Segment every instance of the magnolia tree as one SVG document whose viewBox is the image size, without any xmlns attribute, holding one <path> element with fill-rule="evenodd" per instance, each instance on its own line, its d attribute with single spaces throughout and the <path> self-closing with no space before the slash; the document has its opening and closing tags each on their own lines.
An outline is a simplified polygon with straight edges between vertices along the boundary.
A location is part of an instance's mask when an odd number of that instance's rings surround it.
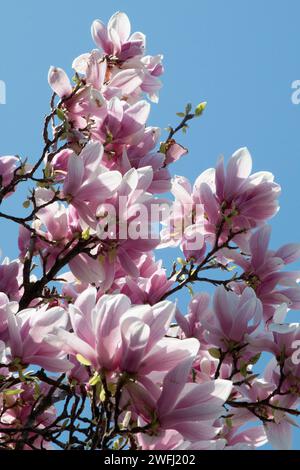
<svg viewBox="0 0 300 470">
<path fill-rule="evenodd" d="M 288 272 L 285 266 L 300 258 L 300 244 L 287 244 L 276 250 L 269 249 L 270 227 L 265 223 L 277 213 L 280 188 L 270 172 L 251 173 L 252 158 L 246 148 L 237 150 L 225 166 L 222 158 L 216 165 L 200 174 L 193 185 L 183 176 L 171 178 L 170 166 L 188 152 L 176 140 L 179 131 L 186 131 L 189 122 L 203 113 L 206 103 L 200 103 L 195 109 L 188 105 L 183 113 L 178 113 L 180 121 L 161 142 L 159 128 L 146 126 L 152 100 L 156 104 L 163 74 L 162 57 L 145 55 L 145 36 L 138 32 L 131 34 L 129 18 L 118 11 L 106 25 L 97 19 L 92 26 L 92 36 L 97 48 L 76 58 L 73 63 L 74 75 L 71 81 L 62 69 L 51 66 L 48 78 L 53 94 L 43 130 L 44 147 L 40 158 L 32 165 L 16 156 L 0 157 L 0 202 L 13 197 L 23 182 L 27 185 L 28 195 L 24 205 L 28 212 L 24 218 L 8 211 L 0 216 L 19 225 L 18 259 L 11 261 L 6 258 L 0 268 L 0 448 L 5 449 L 205 449 L 253 449 L 268 442 L 275 448 L 290 449 L 292 430 L 298 411 L 300 391 L 300 324 L 290 324 L 284 320 L 288 310 L 300 308 L 299 272 Z M 167 270 L 154 257 L 154 249 L 180 248 L 182 256 Z M 186 310 L 182 312 L 169 298 L 184 288 L 188 298 Z M 261 363 L 260 356 L 267 352 L 272 360 Z M 205 291 L 205 285 L 215 287 L 212 297 Z"/>
</svg>

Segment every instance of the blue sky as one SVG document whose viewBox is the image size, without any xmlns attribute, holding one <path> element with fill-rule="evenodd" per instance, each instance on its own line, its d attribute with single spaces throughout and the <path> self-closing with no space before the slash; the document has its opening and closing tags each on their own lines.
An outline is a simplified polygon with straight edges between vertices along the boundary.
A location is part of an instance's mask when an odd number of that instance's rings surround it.
<svg viewBox="0 0 300 470">
<path fill-rule="evenodd" d="M 206 99 L 208 104 L 204 117 L 193 122 L 186 138 L 182 136 L 180 142 L 189 148 L 189 155 L 174 166 L 174 172 L 188 177 L 193 181 L 202 170 L 214 165 L 217 158 L 222 152 L 227 158 L 239 147 L 247 145 L 254 159 L 254 171 L 265 170 L 273 172 L 282 187 L 281 210 L 271 223 L 273 227 L 272 247 L 300 239 L 300 207 L 299 186 L 300 164 L 300 107 L 291 102 L 292 82 L 300 78 L 299 27 L 300 1 L 278 2 L 271 0 L 184 0 L 154 0 L 147 2 L 133 0 L 119 1 L 115 0 L 103 1 L 87 0 L 82 4 L 68 0 L 53 0 L 48 3 L 29 0 L 22 2 L 12 0 L 1 5 L 0 28 L 0 80 L 6 81 L 7 105 L 0 105 L 0 155 L 17 154 L 34 161 L 41 151 L 42 118 L 47 113 L 50 92 L 47 82 L 47 75 L 50 64 L 62 67 L 71 75 L 71 64 L 74 57 L 93 48 L 90 32 L 92 19 L 99 18 L 105 21 L 117 10 L 124 10 L 130 17 L 133 30 L 143 31 L 147 36 L 147 49 L 150 54 L 163 53 L 166 71 L 159 105 L 153 105 L 149 124 L 163 127 L 176 122 L 175 112 L 182 110 L 187 102 L 197 103 Z M 14 226 L 1 220 L 0 247 L 4 255 L 14 258 L 17 254 L 16 240 L 17 234 Z M 26 198 L 22 193 L 12 209 L 17 214 L 23 213 L 19 203 Z M 165 264 L 170 266 L 174 252 L 164 255 Z M 296 433 L 294 447 L 300 448 L 300 433 Z M 300 313 L 294 312 L 293 318 L 296 322 Z M 6 206 L 11 208 L 11 198 Z"/>
</svg>

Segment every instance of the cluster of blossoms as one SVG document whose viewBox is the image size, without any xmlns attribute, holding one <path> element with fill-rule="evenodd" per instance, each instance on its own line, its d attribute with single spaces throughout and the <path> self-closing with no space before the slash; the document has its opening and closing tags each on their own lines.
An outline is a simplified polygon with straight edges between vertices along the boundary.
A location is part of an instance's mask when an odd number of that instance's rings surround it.
<svg viewBox="0 0 300 470">
<path fill-rule="evenodd" d="M 0 216 L 19 225 L 18 260 L 11 261 L 6 258 L 0 267 L 0 448 L 25 449 L 61 448 L 66 449 L 197 449 L 201 450 L 254 449 L 269 442 L 276 449 L 289 449 L 300 402 L 300 323 L 284 323 L 287 311 L 300 309 L 300 273 L 286 271 L 284 267 L 300 258 L 300 244 L 288 244 L 274 251 L 269 249 L 270 229 L 266 222 L 278 212 L 279 186 L 269 172 L 252 173 L 252 160 L 247 148 L 239 149 L 229 160 L 226 169 L 221 158 L 216 167 L 200 174 L 193 185 L 184 177 L 171 177 L 170 166 L 188 152 L 174 139 L 179 130 L 186 130 L 189 121 L 200 116 L 206 107 L 204 101 L 194 109 L 188 104 L 180 122 L 161 143 L 159 128 L 147 126 L 151 100 L 156 104 L 163 74 L 162 56 L 145 56 L 145 36 L 138 32 L 132 34 L 128 16 L 118 11 L 105 25 L 97 19 L 92 26 L 92 36 L 97 48 L 76 58 L 73 63 L 74 75 L 72 82 L 65 71 L 57 67 L 50 67 L 48 79 L 52 91 L 51 112 L 45 119 L 43 152 L 39 160 L 31 166 L 14 156 L 0 157 L 0 202 L 12 196 L 22 182 L 31 183 L 24 207 L 31 211 L 24 218 L 0 212 Z M 183 256 L 177 259 L 169 276 L 153 250 L 178 246 Z M 184 287 L 188 288 L 191 300 L 184 314 L 170 298 Z M 217 288 L 211 296 L 208 292 L 193 293 L 197 283 L 213 285 Z M 261 375 L 260 357 L 265 351 L 273 356 Z M 161 195 L 172 192 L 174 200 Z M 215 269 L 222 273 L 214 278 Z"/>
</svg>

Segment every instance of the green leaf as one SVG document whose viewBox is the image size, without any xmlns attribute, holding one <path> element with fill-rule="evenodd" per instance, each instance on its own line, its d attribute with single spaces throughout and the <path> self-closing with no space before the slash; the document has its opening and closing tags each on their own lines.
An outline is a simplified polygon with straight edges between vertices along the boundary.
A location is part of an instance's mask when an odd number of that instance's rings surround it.
<svg viewBox="0 0 300 470">
<path fill-rule="evenodd" d="M 99 398 L 101 402 L 104 402 L 106 398 L 106 395 L 104 387 L 102 386 L 99 394 Z"/>
<path fill-rule="evenodd" d="M 185 113 L 186 115 L 189 114 L 192 108 L 192 104 L 190 103 L 188 103 L 185 108 Z"/>
<path fill-rule="evenodd" d="M 160 146 L 159 152 L 165 154 L 166 154 L 166 149 L 167 151 L 166 146 L 166 145 L 163 141 Z"/>
<path fill-rule="evenodd" d="M 92 386 L 94 386 L 98 384 L 101 380 L 99 375 L 98 372 L 95 372 L 93 376 L 89 381 L 89 384 Z"/>
<path fill-rule="evenodd" d="M 225 420 L 225 422 L 228 428 L 231 429 L 233 426 L 232 420 L 228 417 L 226 417 Z"/>
<path fill-rule="evenodd" d="M 221 355 L 220 350 L 217 348 L 210 348 L 208 351 L 209 353 L 213 358 L 220 359 Z"/>
<path fill-rule="evenodd" d="M 186 286 L 189 292 L 189 293 L 191 296 L 192 298 L 194 296 L 194 292 L 191 286 L 188 285 Z"/>
<path fill-rule="evenodd" d="M 57 117 L 62 121 L 66 120 L 65 119 L 65 115 L 64 112 L 61 108 L 57 108 L 56 113 Z"/>
<path fill-rule="evenodd" d="M 72 77 L 72 81 L 78 85 L 79 85 L 81 81 L 79 76 L 76 74 Z"/>
<path fill-rule="evenodd" d="M 247 363 L 245 363 L 242 359 L 240 362 L 241 366 L 240 364 L 240 371 L 239 369 L 240 374 L 244 377 L 246 377 L 248 373 L 247 368 Z"/>
<path fill-rule="evenodd" d="M 23 203 L 23 207 L 26 208 L 28 208 L 30 205 L 30 201 L 29 200 L 25 200 Z"/>
<path fill-rule="evenodd" d="M 254 365 L 255 364 L 257 363 L 261 356 L 261 353 L 259 353 L 254 356 L 250 358 L 249 363 L 250 364 Z"/>
<path fill-rule="evenodd" d="M 76 358 L 80 364 L 87 366 L 91 366 L 91 362 L 80 354 L 76 354 Z"/>
<path fill-rule="evenodd" d="M 188 126 L 186 124 L 184 127 L 183 125 L 182 131 L 185 135 L 186 134 Z"/>
<path fill-rule="evenodd" d="M 201 102 L 195 109 L 195 116 L 197 116 L 197 117 L 201 115 L 205 109 L 207 105 L 207 102 Z"/>
<path fill-rule="evenodd" d="M 9 396 L 13 395 L 20 394 L 25 391 L 22 389 L 7 389 L 9 390 L 4 390 L 3 393 L 4 395 Z"/>
<path fill-rule="evenodd" d="M 122 437 L 120 437 L 116 439 L 113 443 L 113 449 L 115 450 L 119 450 L 125 442 L 124 438 Z"/>
<path fill-rule="evenodd" d="M 38 382 L 34 380 L 33 379 L 34 392 L 33 396 L 35 400 L 37 400 L 41 393 L 40 387 Z"/>
<path fill-rule="evenodd" d="M 185 117 L 185 113 L 181 112 L 177 112 L 176 115 L 179 117 Z"/>
</svg>

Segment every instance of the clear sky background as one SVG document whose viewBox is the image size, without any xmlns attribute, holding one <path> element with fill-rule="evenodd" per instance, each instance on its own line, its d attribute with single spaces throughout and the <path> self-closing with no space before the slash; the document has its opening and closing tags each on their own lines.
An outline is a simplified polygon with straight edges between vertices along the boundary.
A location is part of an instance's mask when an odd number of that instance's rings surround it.
<svg viewBox="0 0 300 470">
<path fill-rule="evenodd" d="M 11 0 L 0 5 L 0 79 L 5 81 L 7 89 L 7 105 L 0 105 L 0 155 L 18 154 L 31 160 L 38 159 L 42 145 L 42 120 L 48 109 L 50 91 L 47 82 L 47 74 L 50 65 L 62 67 L 72 76 L 71 65 L 73 58 L 94 48 L 90 33 L 91 22 L 96 18 L 106 21 L 117 10 L 124 10 L 131 19 L 133 31 L 139 30 L 147 34 L 147 50 L 149 54 L 164 53 L 165 74 L 159 104 L 153 105 L 149 124 L 162 127 L 176 123 L 175 113 L 182 110 L 187 102 L 197 103 L 205 100 L 209 103 L 203 117 L 193 122 L 187 136 L 180 138 L 181 143 L 189 148 L 189 155 L 173 166 L 174 172 L 188 177 L 193 181 L 200 172 L 213 165 L 220 153 L 228 157 L 239 147 L 247 146 L 252 154 L 255 171 L 266 170 L 273 172 L 282 187 L 281 210 L 271 223 L 273 227 L 272 248 L 288 242 L 300 240 L 300 107 L 291 102 L 291 83 L 300 78 L 300 2 L 296 0 L 283 1 L 265 0 L 153 0 L 146 2 L 139 0 L 87 0 L 80 2 L 65 0 L 53 0 L 49 2 Z M 0 233 L 0 247 L 3 254 L 12 258 L 18 256 L 16 227 L 1 220 Z M 164 255 L 165 264 L 171 266 L 174 252 Z M 293 448 L 300 448 L 300 432 L 296 431 Z M 14 214 L 23 214 L 21 204 L 14 204 Z M 293 321 L 300 321 L 299 311 L 292 314 Z M 11 209 L 13 198 L 5 205 Z M 18 202 L 26 198 L 21 194 Z"/>
</svg>

